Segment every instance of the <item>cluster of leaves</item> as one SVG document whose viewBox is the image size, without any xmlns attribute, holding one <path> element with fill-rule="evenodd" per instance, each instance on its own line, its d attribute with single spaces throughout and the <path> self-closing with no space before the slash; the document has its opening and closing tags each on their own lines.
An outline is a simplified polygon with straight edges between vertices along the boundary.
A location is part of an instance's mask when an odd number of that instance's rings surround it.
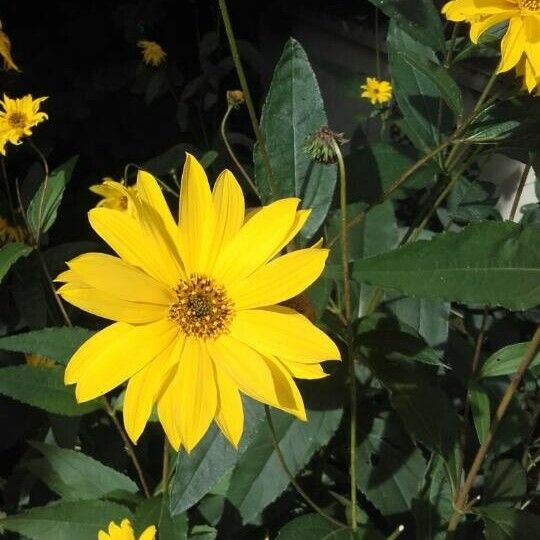
<svg viewBox="0 0 540 540">
<path fill-rule="evenodd" d="M 38 186 L 24 210 L 32 243 L 10 243 L 0 248 L 0 393 L 1 449 L 8 457 L 0 472 L 3 501 L 0 531 L 36 540 L 96 539 L 98 529 L 128 516 L 139 533 L 154 522 L 162 540 L 229 538 L 328 539 L 383 539 L 404 524 L 403 538 L 444 539 L 460 486 L 480 445 L 488 439 L 496 407 L 527 351 L 540 303 L 540 230 L 537 223 L 538 207 L 529 208 L 519 224 L 502 220 L 489 187 L 472 176 L 471 167 L 498 152 L 527 162 L 538 146 L 540 101 L 520 94 L 514 81 L 500 87 L 501 98 L 487 103 L 472 117 L 465 108 L 455 74 L 471 54 L 466 39 L 447 40 L 433 1 L 372 1 L 389 19 L 386 46 L 396 105 L 375 115 L 382 125 L 381 140 L 366 142 L 359 124 L 347 156 L 349 265 L 352 279 L 357 419 L 356 465 L 357 527 L 354 533 L 327 518 L 350 525 L 352 512 L 349 494 L 350 418 L 346 369 L 337 369 L 329 378 L 300 385 L 308 409 L 308 423 L 274 410 L 270 414 L 272 432 L 262 406 L 245 399 L 245 430 L 239 449 L 234 450 L 214 426 L 191 454 L 165 455 L 170 464 L 170 486 L 164 490 L 160 430 L 154 425 L 135 448 L 150 486 L 150 497 L 145 497 L 113 424 L 114 415 L 122 409 L 122 394 L 114 396 L 111 410 L 99 400 L 77 406 L 72 387 L 63 386 L 63 371 L 71 355 L 99 324 L 73 309 L 69 314 L 79 327 L 62 326 L 48 278 L 62 270 L 64 261 L 91 248 L 89 241 L 48 246 L 46 234 L 54 224 L 75 166 L 74 157 L 56 169 Z M 304 150 L 306 138 L 328 122 L 318 84 L 303 46 L 291 39 L 286 43 L 265 99 L 260 121 L 272 173 L 271 178 L 260 147 L 255 145 L 252 170 L 263 204 L 273 197 L 298 196 L 313 211 L 300 239 L 305 244 L 322 233 L 332 252 L 323 277 L 308 292 L 320 324 L 338 339 L 348 339 L 341 319 L 344 290 L 339 237 L 341 213 L 335 199 L 337 167 L 313 163 Z M 464 518 L 457 533 L 492 540 L 540 537 L 536 476 L 540 459 L 538 424 L 540 354 L 535 355 L 500 425 L 474 489 L 481 497 Z M 179 124 L 189 132 L 192 99 L 206 111 L 215 105 L 221 76 L 234 68 L 230 56 L 214 61 L 222 45 L 215 32 L 200 41 L 202 73 L 184 84 L 168 66 L 153 72 L 140 68 L 137 86 L 149 104 L 162 98 L 171 82 L 183 89 L 175 105 Z M 184 146 L 183 142 L 148 162 L 145 167 L 160 177 L 173 198 Z M 40 354 L 54 361 L 56 366 L 38 368 L 21 363 L 21 354 Z M 199 153 L 208 167 L 222 148 L 208 143 Z M 416 167 L 417 161 L 451 138 L 455 143 Z M 320 513 L 292 486 L 290 475 L 318 506 Z M 384 134 L 398 127 L 406 141 L 398 144 Z M 244 43 L 241 51 L 245 61 L 255 58 L 256 50 Z M 489 59 L 490 36 L 478 49 Z M 449 47 L 455 47 L 452 64 L 447 64 Z M 460 161 L 450 159 L 458 144 Z M 246 136 L 233 142 L 251 146 Z"/>
</svg>

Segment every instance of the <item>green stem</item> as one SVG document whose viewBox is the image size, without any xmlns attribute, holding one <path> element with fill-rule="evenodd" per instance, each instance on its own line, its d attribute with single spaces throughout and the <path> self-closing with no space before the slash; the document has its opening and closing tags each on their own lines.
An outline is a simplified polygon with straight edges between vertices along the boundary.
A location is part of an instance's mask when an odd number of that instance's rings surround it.
<svg viewBox="0 0 540 540">
<path fill-rule="evenodd" d="M 462 514 L 467 511 L 468 499 L 470 491 L 494 439 L 496 433 L 512 399 L 513 398 L 524 375 L 534 358 L 540 342 L 540 324 L 536 330 L 529 344 L 521 362 L 516 372 L 512 377 L 510 382 L 498 406 L 491 424 L 490 429 L 484 441 L 480 447 L 474 459 L 465 481 L 459 492 L 454 508 L 454 511 L 449 521 L 446 538 L 449 539 L 453 538 Z"/>
<path fill-rule="evenodd" d="M 294 475 L 287 465 L 285 458 L 280 448 L 269 407 L 265 404 L 265 414 L 271 437 L 273 446 L 283 469 L 287 475 L 291 483 L 309 506 L 325 519 L 342 529 L 347 529 L 350 527 L 326 513 L 321 507 L 317 505 L 301 487 L 296 480 Z"/>
<path fill-rule="evenodd" d="M 258 144 L 268 181 L 268 184 L 273 196 L 277 194 L 275 183 L 264 136 L 260 128 L 247 81 L 240 57 L 227 6 L 226 0 L 218 0 L 221 14 L 235 67 L 246 104 L 253 129 Z"/>
<path fill-rule="evenodd" d="M 169 445 L 168 440 L 166 435 L 164 435 L 163 453 L 162 464 L 162 488 L 164 497 L 167 495 L 169 482 L 170 472 L 170 466 Z"/>
<path fill-rule="evenodd" d="M 10 215 L 13 225 L 17 225 L 15 218 L 14 207 L 14 202 L 12 196 L 8 178 L 7 173 L 5 162 L 5 158 L 0 157 L 1 171 L 2 169 L 2 175 L 4 182 L 6 194 L 8 201 Z"/>
<path fill-rule="evenodd" d="M 518 208 L 522 193 L 528 176 L 531 169 L 534 158 L 534 154 L 530 154 L 529 160 L 522 173 L 520 179 L 514 198 L 508 220 L 513 221 Z"/>
<path fill-rule="evenodd" d="M 49 168 L 48 163 L 44 155 L 40 149 L 36 146 L 30 138 L 27 138 L 28 142 L 31 147 L 39 157 L 43 165 L 44 169 L 44 175 L 43 189 L 39 203 L 37 231 L 35 236 L 36 246 L 39 247 L 40 243 L 41 235 L 43 206 L 48 185 L 49 175 Z"/>
<path fill-rule="evenodd" d="M 237 158 L 233 151 L 228 139 L 226 132 L 226 124 L 229 116 L 234 107 L 231 105 L 229 105 L 224 115 L 220 126 L 220 130 L 222 138 L 230 157 L 254 193 L 260 199 L 259 193 L 255 184 Z"/>
<path fill-rule="evenodd" d="M 391 535 L 387 537 L 387 540 L 396 540 L 401 534 L 405 529 L 406 528 L 402 525 L 399 525 L 396 529 Z"/>
</svg>

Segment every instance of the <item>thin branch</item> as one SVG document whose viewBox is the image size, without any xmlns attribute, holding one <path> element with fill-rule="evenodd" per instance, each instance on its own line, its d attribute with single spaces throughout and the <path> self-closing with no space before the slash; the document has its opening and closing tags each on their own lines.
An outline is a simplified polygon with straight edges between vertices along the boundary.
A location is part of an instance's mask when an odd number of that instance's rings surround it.
<svg viewBox="0 0 540 540">
<path fill-rule="evenodd" d="M 43 188 L 41 196 L 39 203 L 38 212 L 38 220 L 37 229 L 35 237 L 36 242 L 36 246 L 39 247 L 40 243 L 43 213 L 43 206 L 47 190 L 49 178 L 49 168 L 48 163 L 46 158 L 42 152 L 33 142 L 29 137 L 28 142 L 30 146 L 38 156 L 43 164 L 44 170 L 44 175 Z"/>
<path fill-rule="evenodd" d="M 528 162 L 522 172 L 517 188 L 509 216 L 508 220 L 513 221 L 517 211 L 521 197 L 527 178 L 532 167 L 532 164 L 534 160 L 534 154 L 531 154 Z"/>
</svg>

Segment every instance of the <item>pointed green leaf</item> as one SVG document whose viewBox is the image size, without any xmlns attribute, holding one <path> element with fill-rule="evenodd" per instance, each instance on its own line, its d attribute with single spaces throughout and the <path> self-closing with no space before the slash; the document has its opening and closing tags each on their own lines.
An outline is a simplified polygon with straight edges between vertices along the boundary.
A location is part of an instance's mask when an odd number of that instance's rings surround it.
<svg viewBox="0 0 540 540">
<path fill-rule="evenodd" d="M 16 242 L 12 243 L 8 243 L 0 248 L 0 283 L 11 267 L 19 258 L 26 256 L 32 251 L 32 248 L 20 242 Z"/>
<path fill-rule="evenodd" d="M 540 517 L 532 513 L 512 508 L 507 508 L 496 506 L 477 507 L 475 511 L 481 516 L 485 525 L 485 534 L 486 540 L 532 540 L 540 537 Z"/>
<path fill-rule="evenodd" d="M 318 514 L 308 514 L 296 518 L 291 521 L 280 530 L 276 540 L 377 540 L 384 540 L 384 536 L 370 526 L 360 526 L 356 532 L 349 530 L 340 529 L 337 525 L 332 523 L 328 520 Z"/>
<path fill-rule="evenodd" d="M 516 372 L 524 356 L 529 345 L 529 342 L 517 343 L 504 347 L 492 355 L 483 363 L 478 375 L 479 378 L 495 377 L 499 376 L 512 375 Z M 529 367 L 532 368 L 540 365 L 540 350 L 536 354 Z"/>
<path fill-rule="evenodd" d="M 491 421 L 490 410 L 490 403 L 489 396 L 483 387 L 478 383 L 472 383 L 469 388 L 469 395 L 471 410 L 475 428 L 480 444 L 484 442 L 488 434 Z"/>
<path fill-rule="evenodd" d="M 521 502 L 526 495 L 527 491 L 527 477 L 526 472 L 522 465 L 517 460 L 511 459 L 502 459 L 495 463 L 492 470 L 485 477 L 485 484 L 483 496 L 483 500 L 485 504 L 512 507 Z"/>
</svg>

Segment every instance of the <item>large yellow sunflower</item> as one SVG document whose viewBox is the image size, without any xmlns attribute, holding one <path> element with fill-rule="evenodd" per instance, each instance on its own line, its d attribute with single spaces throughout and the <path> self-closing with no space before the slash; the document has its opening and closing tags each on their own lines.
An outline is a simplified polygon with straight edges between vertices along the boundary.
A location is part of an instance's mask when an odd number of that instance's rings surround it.
<svg viewBox="0 0 540 540">
<path fill-rule="evenodd" d="M 130 522 L 127 518 L 121 522 L 120 526 L 113 522 L 110 523 L 107 531 L 99 530 L 97 538 L 99 540 L 136 540 L 134 532 Z M 156 532 L 156 527 L 152 525 L 143 532 L 139 538 L 139 540 L 155 540 Z"/>
<path fill-rule="evenodd" d="M 497 24 L 508 21 L 508 27 L 501 43 L 501 61 L 498 69 L 499 73 L 507 71 L 517 66 L 523 70 L 529 70 L 525 73 L 528 89 L 532 91 L 532 81 L 537 82 L 540 78 L 540 0 L 452 0 L 444 5 L 443 12 L 450 21 L 464 21 L 470 24 L 470 38 L 475 44 L 484 31 Z"/>
<path fill-rule="evenodd" d="M 9 142 L 16 145 L 21 143 L 21 138 L 32 135 L 31 128 L 48 118 L 47 114 L 39 111 L 40 105 L 48 97 L 41 97 L 34 100 L 32 95 L 27 95 L 21 98 L 12 99 L 4 94 L 4 99 L 0 101 L 0 106 L 4 109 L 0 111 L 0 154 L 5 155 L 5 145 Z"/>
<path fill-rule="evenodd" d="M 160 420 L 172 446 L 177 450 L 181 445 L 191 452 L 214 420 L 235 447 L 243 432 L 243 411 L 240 393 L 306 419 L 303 402 L 293 377 L 308 379 L 325 377 L 320 361 L 341 358 L 335 343 L 299 312 L 279 304 L 299 294 L 321 275 L 329 250 L 314 247 L 278 255 L 304 225 L 310 211 L 297 209 L 300 200 L 293 198 L 282 199 L 260 209 L 246 220 L 243 192 L 231 172 L 223 171 L 211 192 L 204 170 L 193 156 L 187 155 L 182 177 L 178 223 L 173 219 L 156 180 L 148 173 L 139 171 L 134 215 L 103 207 L 90 210 L 89 221 L 94 229 L 120 257 L 96 253 L 81 255 L 68 263 L 69 269 L 56 279 L 65 283 L 59 290 L 64 299 L 82 309 L 117 322 L 91 337 L 73 356 L 65 372 L 65 384 L 75 384 L 78 402 L 90 400 L 129 380 L 124 402 L 124 422 L 130 438 L 136 442 L 144 429 L 156 401 Z"/>
</svg>

